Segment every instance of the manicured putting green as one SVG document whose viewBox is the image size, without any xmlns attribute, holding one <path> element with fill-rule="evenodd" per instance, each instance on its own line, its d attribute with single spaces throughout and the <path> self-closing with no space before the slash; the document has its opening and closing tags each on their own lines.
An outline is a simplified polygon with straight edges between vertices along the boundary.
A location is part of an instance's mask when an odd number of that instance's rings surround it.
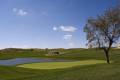
<svg viewBox="0 0 120 80">
<path fill-rule="evenodd" d="M 38 63 L 24 64 L 16 66 L 19 67 L 27 68 L 36 69 L 53 69 L 66 68 L 77 66 L 78 66 L 82 65 L 80 66 L 85 65 L 89 65 L 98 64 L 105 63 L 105 61 L 103 60 L 83 60 L 85 61 L 80 61 L 66 62 L 50 62 Z"/>
</svg>

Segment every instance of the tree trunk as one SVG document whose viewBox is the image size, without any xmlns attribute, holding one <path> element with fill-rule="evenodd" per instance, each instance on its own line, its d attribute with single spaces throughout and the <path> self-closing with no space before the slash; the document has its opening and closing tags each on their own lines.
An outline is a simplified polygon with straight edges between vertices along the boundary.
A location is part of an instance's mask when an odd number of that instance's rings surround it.
<svg viewBox="0 0 120 80">
<path fill-rule="evenodd" d="M 103 48 L 106 56 L 107 63 L 110 64 L 109 52 L 111 47 L 113 43 L 113 42 L 114 41 L 110 40 L 109 47 L 107 48 L 103 47 L 105 48 Z"/>
<path fill-rule="evenodd" d="M 109 53 L 109 51 L 105 51 L 106 59 L 108 64 L 110 64 Z"/>
</svg>

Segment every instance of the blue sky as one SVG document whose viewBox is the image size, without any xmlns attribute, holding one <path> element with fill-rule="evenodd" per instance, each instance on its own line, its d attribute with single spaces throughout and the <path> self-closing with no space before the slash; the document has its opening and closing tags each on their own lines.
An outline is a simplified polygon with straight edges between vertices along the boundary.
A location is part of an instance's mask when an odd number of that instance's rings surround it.
<svg viewBox="0 0 120 80">
<path fill-rule="evenodd" d="M 83 28 L 85 24 L 87 19 L 91 16 L 94 17 L 99 14 L 103 13 L 107 8 L 114 6 L 118 4 L 119 0 L 0 0 L 0 48 L 9 48 L 13 47 L 20 48 L 73 48 L 86 47 L 85 44 L 87 43 L 85 33 L 83 32 Z"/>
</svg>

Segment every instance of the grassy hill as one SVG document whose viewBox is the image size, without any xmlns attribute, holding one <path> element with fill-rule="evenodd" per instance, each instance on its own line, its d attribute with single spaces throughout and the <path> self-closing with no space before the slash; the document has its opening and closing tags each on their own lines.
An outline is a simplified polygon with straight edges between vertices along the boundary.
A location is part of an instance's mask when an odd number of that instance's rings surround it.
<svg viewBox="0 0 120 80">
<path fill-rule="evenodd" d="M 110 58 L 112 62 L 111 64 L 107 64 L 105 63 L 101 64 L 87 65 L 82 65 L 84 66 L 79 65 L 72 67 L 68 68 L 56 69 L 51 70 L 53 69 L 46 70 L 44 69 L 36 69 L 24 68 L 13 66 L 10 67 L 6 66 L 0 66 L 0 80 L 120 80 L 120 50 L 118 49 L 112 49 L 110 54 Z M 39 58 L 43 57 L 52 58 L 59 58 L 75 60 L 82 61 L 82 60 L 86 60 L 88 61 L 92 59 L 93 60 L 105 60 L 104 54 L 102 50 L 90 49 L 73 49 L 61 50 L 65 53 L 64 54 L 49 56 L 44 55 L 47 54 L 45 50 L 30 50 L 32 49 L 24 50 L 14 50 L 8 49 L 10 50 L 0 51 L 0 59 L 7 59 L 21 57 L 35 57 Z"/>
</svg>

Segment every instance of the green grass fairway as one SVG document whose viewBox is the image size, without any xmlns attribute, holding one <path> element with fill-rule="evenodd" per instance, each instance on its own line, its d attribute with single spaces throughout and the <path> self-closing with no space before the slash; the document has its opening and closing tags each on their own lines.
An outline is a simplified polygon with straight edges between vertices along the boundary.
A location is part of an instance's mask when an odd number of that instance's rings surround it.
<svg viewBox="0 0 120 80">
<path fill-rule="evenodd" d="M 52 62 L 38 63 L 34 63 L 28 64 L 18 65 L 18 67 L 28 68 L 35 69 L 53 69 L 66 68 L 77 66 L 82 65 L 91 65 L 96 64 L 105 63 L 105 61 L 103 60 L 82 60 L 84 61 L 80 61 L 66 62 Z"/>
<path fill-rule="evenodd" d="M 48 56 L 44 55 L 46 54 L 45 51 L 37 50 L 29 51 L 16 51 L 12 50 L 8 51 L 1 51 L 0 55 L 0 59 L 4 59 L 23 58 L 28 58 L 26 57 L 35 58 L 52 58 L 59 59 L 72 60 L 75 62 L 52 62 L 40 63 L 26 64 L 14 66 L 0 66 L 0 80 L 120 80 L 120 49 L 111 49 L 110 54 L 110 61 L 112 61 L 111 64 L 107 64 L 105 60 L 105 56 L 103 52 L 103 50 L 89 49 L 66 49 L 65 51 L 64 49 L 64 54 Z"/>
</svg>

